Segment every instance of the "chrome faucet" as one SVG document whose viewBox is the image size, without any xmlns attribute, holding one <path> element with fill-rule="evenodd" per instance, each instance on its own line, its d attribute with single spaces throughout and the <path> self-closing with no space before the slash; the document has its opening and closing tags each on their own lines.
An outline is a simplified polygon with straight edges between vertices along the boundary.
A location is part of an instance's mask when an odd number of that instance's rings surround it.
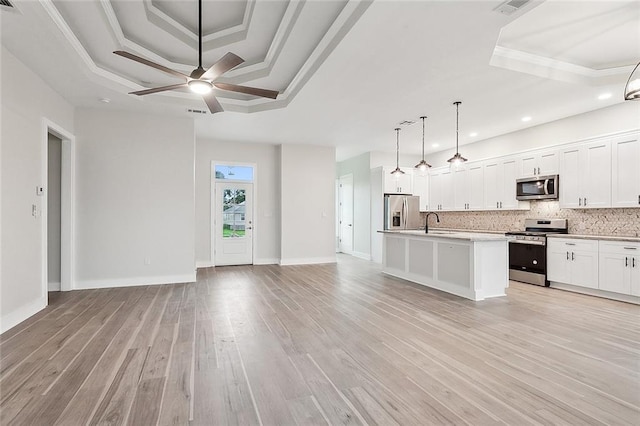
<svg viewBox="0 0 640 426">
<path fill-rule="evenodd" d="M 429 212 L 426 214 L 425 221 L 425 233 L 428 233 L 428 220 L 429 216 L 433 214 L 434 215 L 436 216 L 437 223 L 440 223 L 439 217 L 437 213 L 433 212 Z"/>
</svg>

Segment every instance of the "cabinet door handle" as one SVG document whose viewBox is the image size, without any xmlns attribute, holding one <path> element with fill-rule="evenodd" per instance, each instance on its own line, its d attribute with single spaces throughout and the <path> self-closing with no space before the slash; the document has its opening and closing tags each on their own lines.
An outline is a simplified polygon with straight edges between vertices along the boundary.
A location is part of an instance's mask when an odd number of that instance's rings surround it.
<svg viewBox="0 0 640 426">
<path fill-rule="evenodd" d="M 574 257 L 575 253 L 573 251 L 571 254 L 571 259 L 572 261 L 575 260 L 575 255 Z"/>
<path fill-rule="evenodd" d="M 636 260 L 634 256 L 632 259 L 632 267 L 636 268 L 635 267 L 635 260 Z"/>
<path fill-rule="evenodd" d="M 584 206 L 587 206 L 587 199 L 585 196 L 584 201 Z"/>
<path fill-rule="evenodd" d="M 536 169 L 534 166 L 533 171 L 533 175 L 536 175 Z"/>
<path fill-rule="evenodd" d="M 500 202 L 500 208 L 502 208 L 502 202 Z"/>
<path fill-rule="evenodd" d="M 582 198 L 579 198 L 579 206 L 582 206 Z"/>
<path fill-rule="evenodd" d="M 625 257 L 625 267 L 629 266 L 628 265 L 628 257 Z"/>
<path fill-rule="evenodd" d="M 577 245 L 574 243 L 567 243 L 569 242 L 565 243 L 565 245 L 573 246 Z"/>
<path fill-rule="evenodd" d="M 634 247 L 624 247 L 625 250 L 635 250 L 638 248 Z"/>
<path fill-rule="evenodd" d="M 496 208 L 499 208 L 499 202 L 496 202 Z"/>
<path fill-rule="evenodd" d="M 566 255 L 566 259 L 569 260 L 569 253 L 567 250 Z"/>
</svg>

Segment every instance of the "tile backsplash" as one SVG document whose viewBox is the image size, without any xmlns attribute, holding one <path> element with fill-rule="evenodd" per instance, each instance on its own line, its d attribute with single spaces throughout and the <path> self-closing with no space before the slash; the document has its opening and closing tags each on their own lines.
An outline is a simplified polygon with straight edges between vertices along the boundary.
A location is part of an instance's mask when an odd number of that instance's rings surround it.
<svg viewBox="0 0 640 426">
<path fill-rule="evenodd" d="M 558 201 L 539 201 L 531 203 L 531 209 L 527 211 L 438 212 L 440 223 L 436 223 L 432 216 L 429 221 L 431 228 L 443 228 L 506 231 L 518 231 L 524 229 L 524 219 L 529 218 L 568 218 L 569 234 L 576 234 L 612 236 L 623 236 L 640 237 L 640 208 L 614 209 L 560 209 Z"/>
</svg>

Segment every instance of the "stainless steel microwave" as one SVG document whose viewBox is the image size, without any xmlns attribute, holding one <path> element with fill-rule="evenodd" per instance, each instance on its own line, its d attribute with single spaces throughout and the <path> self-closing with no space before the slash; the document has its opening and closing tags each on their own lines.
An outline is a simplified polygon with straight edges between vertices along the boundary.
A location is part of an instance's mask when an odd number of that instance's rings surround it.
<svg viewBox="0 0 640 426">
<path fill-rule="evenodd" d="M 558 199 L 559 195 L 559 175 L 547 175 L 545 176 L 539 176 L 517 179 L 516 182 L 516 198 L 519 200 L 533 200 Z"/>
</svg>

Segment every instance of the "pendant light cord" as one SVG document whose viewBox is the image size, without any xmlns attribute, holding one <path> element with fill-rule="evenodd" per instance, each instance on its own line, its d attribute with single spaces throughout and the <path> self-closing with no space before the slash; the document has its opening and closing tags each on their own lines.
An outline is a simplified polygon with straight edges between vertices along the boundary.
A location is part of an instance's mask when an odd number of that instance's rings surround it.
<svg viewBox="0 0 640 426">
<path fill-rule="evenodd" d="M 199 0 L 199 68 L 202 68 L 202 0 Z"/>
<path fill-rule="evenodd" d="M 399 134 L 400 128 L 396 128 L 397 139 L 396 150 L 396 160 L 397 170 L 399 167 Z"/>
<path fill-rule="evenodd" d="M 426 116 L 423 116 L 419 118 L 423 119 L 422 120 L 422 158 L 423 162 L 425 158 L 425 139 L 424 141 L 425 135 L 425 122 Z"/>
<path fill-rule="evenodd" d="M 458 145 L 459 135 L 459 105 L 462 103 L 459 101 L 453 103 L 456 105 L 456 154 L 460 153 L 459 152 L 458 148 L 459 144 Z"/>
</svg>

